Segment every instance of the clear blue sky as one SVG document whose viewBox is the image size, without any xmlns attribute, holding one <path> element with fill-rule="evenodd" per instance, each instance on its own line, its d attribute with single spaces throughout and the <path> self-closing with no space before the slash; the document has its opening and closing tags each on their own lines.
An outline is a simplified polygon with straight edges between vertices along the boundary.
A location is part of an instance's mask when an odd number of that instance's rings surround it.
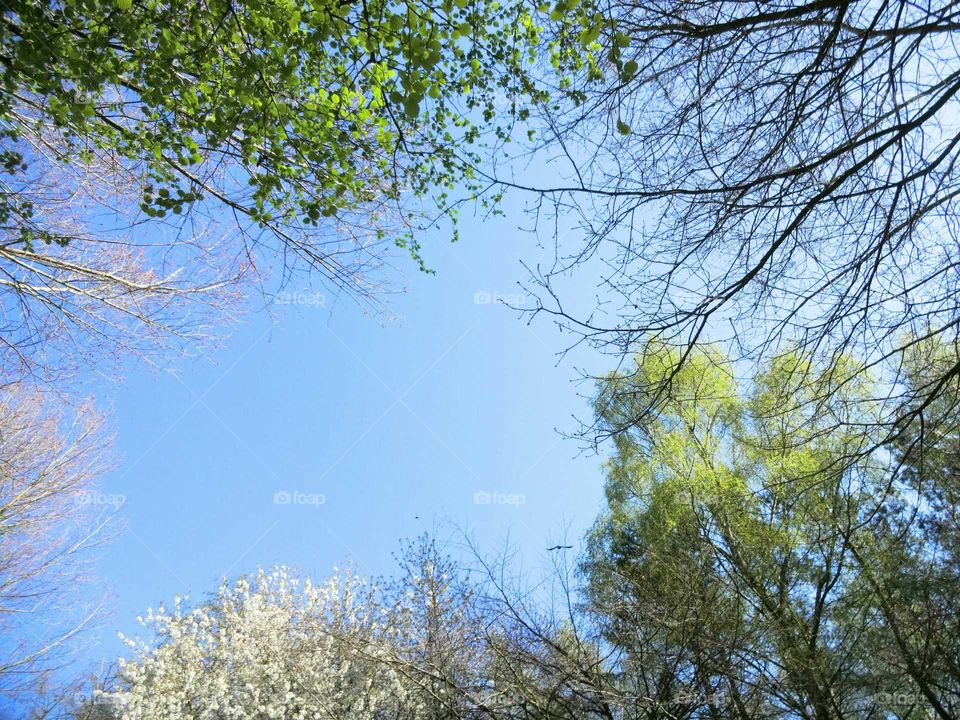
<svg viewBox="0 0 960 720">
<path fill-rule="evenodd" d="M 594 370 L 605 369 L 607 359 L 581 354 L 556 363 L 569 338 L 560 337 L 545 319 L 529 326 L 503 305 L 478 303 L 476 293 L 521 293 L 515 282 L 527 277 L 519 259 L 535 264 L 540 252 L 529 234 L 516 229 L 522 217 L 511 210 L 509 219 L 464 220 L 463 239 L 453 246 L 439 233 L 425 242 L 427 258 L 438 274 L 427 277 L 399 258 L 408 292 L 391 300 L 389 310 L 396 320 L 365 316 L 349 303 L 323 308 L 308 305 L 275 307 L 275 317 L 248 315 L 227 342 L 203 360 L 178 364 L 179 379 L 133 365 L 123 385 L 92 388 L 109 403 L 117 433 L 120 467 L 104 481 L 102 492 L 126 496 L 118 516 L 127 529 L 100 553 L 96 591 L 106 593 L 112 613 L 93 633 L 75 669 L 115 658 L 122 650 L 116 632 L 137 633 L 136 615 L 179 593 L 199 600 L 221 580 L 280 561 L 320 577 L 350 557 L 363 570 L 375 574 L 390 572 L 399 539 L 435 529 L 446 537 L 457 529 L 470 531 L 488 552 L 496 552 L 509 537 L 526 563 L 537 564 L 565 530 L 575 546 L 601 506 L 602 488 L 601 459 L 556 432 L 577 427 L 571 416 L 589 413 L 574 367 L 585 362 Z M 289 504 L 276 504 L 274 495 L 297 492 Z"/>
</svg>

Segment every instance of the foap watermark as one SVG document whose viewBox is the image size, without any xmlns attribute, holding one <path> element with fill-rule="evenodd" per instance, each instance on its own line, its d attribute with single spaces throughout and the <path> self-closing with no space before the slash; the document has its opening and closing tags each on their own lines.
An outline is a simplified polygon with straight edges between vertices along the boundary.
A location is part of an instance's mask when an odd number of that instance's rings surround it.
<svg viewBox="0 0 960 720">
<path fill-rule="evenodd" d="M 515 493 L 506 493 L 498 491 L 478 491 L 473 496 L 473 503 L 479 505 L 491 505 L 510 506 L 518 508 L 526 502 L 525 494 Z"/>
<path fill-rule="evenodd" d="M 317 493 L 307 493 L 294 490 L 294 491 L 281 490 L 274 493 L 272 502 L 276 505 L 303 505 L 312 506 L 318 508 L 326 502 L 325 495 Z"/>
<path fill-rule="evenodd" d="M 497 291 L 492 291 L 482 290 L 476 292 L 473 297 L 474 304 L 481 305 L 502 304 L 514 307 L 526 304 L 527 296 L 521 293 L 505 293 Z"/>
<path fill-rule="evenodd" d="M 110 506 L 117 510 L 126 503 L 126 495 L 114 493 L 90 492 L 84 492 L 78 496 L 77 501 L 78 505 L 105 505 Z"/>
<path fill-rule="evenodd" d="M 721 707 L 727 702 L 728 697 L 726 693 L 718 691 L 713 693 L 696 692 L 688 694 L 682 694 L 678 695 L 674 698 L 674 702 L 682 703 L 690 705 Z"/>
<path fill-rule="evenodd" d="M 284 291 L 277 294 L 274 299 L 274 303 L 278 305 L 303 306 L 307 307 L 324 308 L 326 305 L 326 298 L 324 294 L 318 291 L 314 292 L 306 292 L 308 291 L 296 292 Z"/>
<path fill-rule="evenodd" d="M 73 707 L 80 709 L 87 708 L 94 706 L 113 709 L 115 711 L 121 710 L 122 704 L 119 699 L 115 696 L 102 690 L 97 689 L 88 691 L 78 691 L 71 694 Z"/>
<path fill-rule="evenodd" d="M 912 706 L 921 702 L 921 698 L 919 694 L 915 692 L 905 691 L 895 691 L 891 692 L 878 692 L 870 696 L 870 700 L 874 703 L 882 706 L 893 707 L 899 707 Z"/>
</svg>

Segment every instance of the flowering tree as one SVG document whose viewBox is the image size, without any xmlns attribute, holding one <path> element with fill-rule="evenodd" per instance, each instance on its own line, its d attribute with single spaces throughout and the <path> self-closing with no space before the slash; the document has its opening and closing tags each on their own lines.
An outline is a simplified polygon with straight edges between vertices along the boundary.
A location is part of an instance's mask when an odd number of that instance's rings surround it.
<svg viewBox="0 0 960 720">
<path fill-rule="evenodd" d="M 612 682 L 610 659 L 602 655 L 598 627 L 573 606 L 570 586 L 559 585 L 566 610 L 553 615 L 485 563 L 476 575 L 444 556 L 429 537 L 423 537 L 407 545 L 399 557 L 401 573 L 392 581 L 368 581 L 350 572 L 339 572 L 318 585 L 281 566 L 222 586 L 209 601 L 189 608 L 178 598 L 172 608 L 149 612 L 141 621 L 155 635 L 148 641 L 128 639 L 131 655 L 94 698 L 71 711 L 74 720 L 151 720 L 182 719 L 345 718 L 407 720 L 508 720 L 612 718 L 621 693 Z"/>
<path fill-rule="evenodd" d="M 119 717 L 156 720 L 163 718 L 398 718 L 466 717 L 483 712 L 483 686 L 475 681 L 483 675 L 482 625 L 472 622 L 470 595 L 461 593 L 453 567 L 424 539 L 404 554 L 404 575 L 393 583 L 368 581 L 349 571 L 338 572 L 318 585 L 282 566 L 222 585 L 212 599 L 189 609 L 179 597 L 170 608 L 151 610 L 141 621 L 155 635 L 152 642 L 127 639 L 132 656 L 123 662 L 108 689 L 75 712 L 81 718 L 108 711 Z"/>
<path fill-rule="evenodd" d="M 117 690 L 110 695 L 125 716 L 138 718 L 211 717 L 244 718 L 310 718 L 318 716 L 375 717 L 379 711 L 398 717 L 407 700 L 400 677 L 386 665 L 370 661 L 384 653 L 385 644 L 396 630 L 385 611 L 373 601 L 374 588 L 352 574 L 336 575 L 320 586 L 301 580 L 282 567 L 222 586 L 212 601 L 187 610 L 178 598 L 173 607 L 149 612 L 143 622 L 156 633 L 158 643 L 155 648 L 130 640 L 135 659 L 121 664 Z"/>
</svg>

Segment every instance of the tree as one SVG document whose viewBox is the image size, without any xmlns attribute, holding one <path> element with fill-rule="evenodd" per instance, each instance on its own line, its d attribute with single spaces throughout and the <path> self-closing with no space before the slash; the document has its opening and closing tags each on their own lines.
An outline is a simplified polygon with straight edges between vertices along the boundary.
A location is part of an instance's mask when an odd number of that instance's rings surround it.
<svg viewBox="0 0 960 720">
<path fill-rule="evenodd" d="M 128 640 L 132 655 L 100 692 L 73 712 L 78 719 L 109 708 L 115 716 L 134 718 L 304 718 L 325 717 L 390 718 L 461 718 L 482 716 L 484 687 L 476 684 L 487 655 L 476 641 L 485 632 L 474 611 L 473 591 L 462 584 L 463 576 L 426 537 L 407 545 L 400 557 L 401 575 L 393 581 L 372 581 L 343 570 L 318 585 L 281 566 L 222 586 L 210 600 L 189 608 L 178 598 L 172 608 L 149 612 L 143 623 L 155 634 L 155 644 Z"/>
<path fill-rule="evenodd" d="M 946 576 L 956 578 L 956 561 L 922 538 L 918 517 L 932 512 L 890 451 L 861 452 L 875 444 L 876 427 L 865 411 L 871 388 L 852 367 L 817 366 L 798 350 L 776 357 L 744 388 L 735 383 L 732 364 L 717 351 L 695 351 L 674 377 L 671 397 L 657 416 L 616 436 L 616 451 L 608 463 L 607 510 L 593 530 L 585 568 L 594 609 L 602 615 L 607 641 L 622 649 L 625 679 L 635 694 L 634 710 L 642 717 L 838 718 L 855 717 L 954 717 L 960 704 L 960 678 L 955 667 L 957 594 L 943 591 Z M 653 343 L 639 359 L 636 371 L 611 375 L 601 387 L 596 404 L 601 423 L 617 426 L 648 401 L 648 378 L 677 365 L 678 350 Z"/>
<path fill-rule="evenodd" d="M 886 637 L 875 646 L 874 656 L 881 664 L 897 662 L 918 677 L 926 700 L 933 703 L 939 692 L 951 699 L 942 712 L 955 712 L 960 691 L 960 650 L 957 599 L 960 595 L 960 518 L 957 513 L 960 494 L 957 471 L 958 427 L 958 379 L 952 378 L 934 400 L 919 411 L 918 425 L 898 438 L 892 449 L 897 466 L 896 481 L 900 484 L 902 500 L 883 508 L 874 522 L 873 537 L 860 554 L 866 580 L 879 597 Z M 945 365 L 954 362 L 954 350 L 932 340 L 917 345 L 907 360 L 905 376 L 911 385 L 922 385 L 942 373 Z"/>
<path fill-rule="evenodd" d="M 0 634 L 0 691 L 7 694 L 26 693 L 43 684 L 46 674 L 62 660 L 69 643 L 94 617 L 98 608 L 79 605 L 76 595 L 68 599 L 62 589 L 82 581 L 87 551 L 106 537 L 106 522 L 98 516 L 94 481 L 108 468 L 107 444 L 97 415 L 88 407 L 82 407 L 74 414 L 65 412 L 61 404 L 23 386 L 0 387 Z"/>
<path fill-rule="evenodd" d="M 566 329 L 627 359 L 651 337 L 689 349 L 702 342 L 726 340 L 732 355 L 758 362 L 792 343 L 828 359 L 851 352 L 889 384 L 889 402 L 877 420 L 893 437 L 918 420 L 918 410 L 960 371 L 958 363 L 945 364 L 922 384 L 903 385 L 900 370 L 915 344 L 930 336 L 957 345 L 957 292 L 958 102 L 957 7 L 951 2 L 910 3 L 905 0 L 764 3 L 656 0 L 650 2 L 558 3 L 561 42 L 584 58 L 563 103 L 546 115 L 552 132 L 542 140 L 566 165 L 568 181 L 535 185 L 503 181 L 539 193 L 540 203 L 571 211 L 578 227 L 559 238 L 556 262 L 538 270 L 540 308 Z M 598 281 L 599 301 L 586 307 L 564 292 L 563 279 L 578 267 Z M 675 368 L 652 379 L 662 392 L 649 394 L 654 415 Z M 602 436 L 628 430 L 636 416 L 619 425 L 594 428 Z M 583 32 L 570 34 L 568 17 L 576 17 Z"/>
<path fill-rule="evenodd" d="M 185 5 L 157 0 L 87 0 L 62 4 L 29 0 L 6 5 L 0 16 L 0 63 L 4 68 L 0 97 L 0 292 L 4 309 L 3 364 L 32 372 L 38 366 L 57 369 L 64 358 L 44 355 L 54 336 L 68 334 L 67 346 L 91 337 L 114 347 L 137 346 L 140 335 L 158 331 L 190 341 L 210 331 L 187 321 L 190 300 L 220 305 L 220 293 L 272 258 L 282 259 L 285 274 L 317 269 L 330 285 L 360 299 L 375 297 L 377 280 L 369 275 L 390 240 L 407 249 L 423 265 L 417 229 L 435 219 L 426 212 L 455 217 L 458 203 L 454 187 L 473 197 L 479 186 L 471 167 L 479 161 L 483 142 L 506 142 L 520 103 L 541 96 L 525 73 L 539 32 L 523 2 L 335 3 L 212 0 Z"/>
<path fill-rule="evenodd" d="M 144 624 L 153 631 L 153 643 L 128 642 L 134 655 L 92 695 L 67 715 L 78 720 L 108 717 L 155 719 L 180 718 L 347 717 L 518 720 L 594 717 L 591 707 L 603 704 L 597 683 L 601 675 L 583 670 L 595 653 L 582 645 L 569 625 L 561 631 L 523 608 L 530 598 L 503 594 L 505 587 L 482 569 L 477 575 L 444 554 L 432 538 L 424 536 L 404 545 L 398 559 L 399 573 L 391 579 L 370 581 L 343 571 L 317 585 L 282 567 L 223 585 L 213 598 L 188 609 L 179 599 L 172 610 L 149 612 Z M 598 693 L 591 703 L 583 693 Z"/>
<path fill-rule="evenodd" d="M 332 578 L 322 585 L 300 582 L 285 569 L 280 568 L 222 587 L 212 601 L 187 610 L 178 600 L 170 611 L 163 609 L 148 614 L 145 621 L 159 637 L 156 649 L 130 642 L 135 658 L 121 665 L 116 693 L 110 696 L 125 717 L 153 718 L 226 716 L 231 717 L 312 717 L 315 713 L 369 717 L 382 713 L 402 716 L 406 695 L 397 674 L 385 666 L 365 661 L 365 657 L 383 652 L 383 644 L 394 632 L 383 609 L 376 602 L 375 590 L 359 578 L 348 575 Z"/>
<path fill-rule="evenodd" d="M 255 268 L 232 247 L 229 234 L 198 220 L 180 233 L 169 227 L 152 229 L 135 219 L 136 183 L 132 174 L 103 156 L 81 167 L 59 167 L 42 164 L 18 183 L 15 192 L 19 200 L 37 207 L 47 232 L 61 234 L 63 243 L 25 243 L 4 236 L 0 247 L 0 374 L 9 381 L 16 379 L 68 392 L 79 371 L 94 368 L 105 374 L 118 375 L 122 359 L 131 355 L 157 368 L 171 352 L 184 352 L 206 347 L 222 337 L 254 277 Z"/>
</svg>

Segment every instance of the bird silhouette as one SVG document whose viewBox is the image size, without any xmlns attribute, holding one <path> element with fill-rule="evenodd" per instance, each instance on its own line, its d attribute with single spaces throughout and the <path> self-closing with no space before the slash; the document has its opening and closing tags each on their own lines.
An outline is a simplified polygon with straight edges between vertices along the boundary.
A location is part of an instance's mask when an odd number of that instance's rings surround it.
<svg viewBox="0 0 960 720">
<path fill-rule="evenodd" d="M 573 545 L 557 545 L 546 549 L 549 553 L 550 552 L 558 550 L 568 549 L 572 549 Z"/>
</svg>

